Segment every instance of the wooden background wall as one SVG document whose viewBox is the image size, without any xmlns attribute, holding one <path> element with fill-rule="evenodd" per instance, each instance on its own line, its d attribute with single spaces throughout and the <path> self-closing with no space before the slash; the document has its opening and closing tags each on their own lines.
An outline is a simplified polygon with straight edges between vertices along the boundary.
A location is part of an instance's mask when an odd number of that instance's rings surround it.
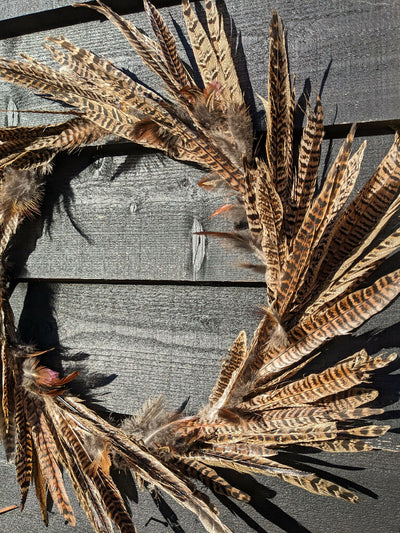
<svg viewBox="0 0 400 533">
<path fill-rule="evenodd" d="M 220 242 L 193 235 L 193 229 L 223 229 L 226 222 L 207 218 L 220 204 L 220 199 L 195 185 L 205 173 L 197 168 L 167 159 L 164 155 L 129 144 L 117 146 L 112 143 L 105 147 L 84 149 L 79 154 L 58 158 L 47 190 L 42 217 L 20 230 L 18 247 L 12 253 L 17 281 L 12 300 L 23 340 L 35 342 L 40 348 L 57 347 L 50 355 L 53 368 L 82 369 L 77 386 L 102 408 L 121 414 L 131 413 L 148 397 L 165 394 L 171 407 L 177 407 L 190 396 L 189 409 L 197 409 L 207 398 L 226 350 L 242 327 L 250 336 L 257 322 L 257 305 L 266 301 L 262 278 L 234 266 L 242 258 L 220 247 Z M 286 24 L 291 73 L 295 73 L 298 96 L 306 86 L 322 94 L 328 131 L 323 154 L 335 153 L 344 134 L 340 124 L 365 120 L 361 132 L 368 137 L 368 147 L 361 173 L 364 180 L 371 175 L 393 140 L 389 122 L 399 118 L 400 76 L 400 3 L 396 0 L 375 1 L 281 0 L 225 0 L 241 44 L 238 65 L 247 93 L 266 95 L 268 23 L 272 7 L 278 11 Z M 235 532 L 392 533 L 400 531 L 399 505 L 400 483 L 398 455 L 383 451 L 353 455 L 316 453 L 305 457 L 312 466 L 360 493 L 361 504 L 355 505 L 312 495 L 272 478 L 258 478 L 254 484 L 252 505 L 222 507 L 222 517 Z M 2 3 L 0 13 L 0 56 L 14 58 L 22 51 L 52 64 L 42 46 L 45 36 L 62 34 L 75 43 L 107 57 L 151 86 L 155 83 L 118 31 L 91 11 L 69 7 L 69 0 L 15 0 Z M 330 363 L 364 346 L 373 354 L 399 347 L 399 301 L 351 336 L 331 342 L 322 358 Z M 201 527 L 192 515 L 167 499 L 177 517 L 168 525 L 148 493 L 138 493 L 131 485 L 132 514 L 140 532 L 200 533 Z M 21 110 L 55 107 L 24 89 L 0 83 L 1 126 L 43 122 L 41 115 L 28 115 Z M 399 364 L 377 374 L 372 382 L 382 390 L 378 405 L 385 405 L 388 413 L 380 418 L 389 420 L 394 429 L 381 440 L 388 449 L 400 444 L 398 416 Z M 24 512 L 14 511 L 0 517 L 0 531 L 45 532 L 32 492 Z M 0 455 L 0 508 L 20 501 L 14 470 Z M 140 0 L 107 1 L 142 29 L 150 32 Z M 157 2 L 165 19 L 179 30 L 185 28 L 178 1 Z M 71 530 L 54 509 L 48 531 L 59 533 Z M 260 101 L 255 96 L 251 108 L 258 131 L 264 129 Z M 78 508 L 76 532 L 83 533 L 90 529 L 84 514 Z M 235 481 L 244 488 L 250 483 L 247 475 Z M 187 39 L 181 33 L 183 54 Z"/>
</svg>

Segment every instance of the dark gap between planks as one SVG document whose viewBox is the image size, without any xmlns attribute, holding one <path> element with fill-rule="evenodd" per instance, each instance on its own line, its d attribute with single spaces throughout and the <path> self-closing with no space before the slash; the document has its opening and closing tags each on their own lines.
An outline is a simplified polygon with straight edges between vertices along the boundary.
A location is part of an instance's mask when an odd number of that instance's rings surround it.
<svg viewBox="0 0 400 533">
<path fill-rule="evenodd" d="M 36 282 L 35 283 L 63 284 L 102 285 L 139 285 L 180 286 L 190 286 L 237 287 L 246 287 L 261 288 L 266 286 L 264 281 L 210 281 L 174 280 L 144 279 L 126 279 L 74 278 L 55 278 L 23 277 L 12 278 L 12 284 Z"/>
<path fill-rule="evenodd" d="M 76 8 L 71 5 L 33 13 L 0 21 L 0 40 L 19 36 L 37 32 L 50 30 L 67 26 L 75 25 L 96 20 L 100 20 L 105 21 L 104 16 L 92 10 L 85 8 Z M 108 0 L 106 4 L 121 15 L 132 14 L 144 11 L 142 0 Z M 168 7 L 180 4 L 180 0 L 156 0 L 152 2 L 157 8 Z M 88 4 L 96 4 L 94 0 L 86 2 Z M 70 0 L 72 4 L 74 0 Z"/>
<path fill-rule="evenodd" d="M 124 141 L 120 142 L 86 146 L 79 150 L 79 153 L 91 157 L 106 157 L 135 154 L 154 153 L 160 152 L 159 150 L 148 148 L 129 141 Z M 378 121 L 362 122 L 357 125 L 356 137 L 363 137 L 383 135 L 393 135 L 396 129 L 400 129 L 400 119 Z M 345 138 L 348 133 L 349 133 L 352 123 L 343 123 L 345 124 L 329 125 L 325 126 L 325 140 Z M 302 128 L 295 128 L 294 137 L 299 137 L 302 132 Z M 266 133 L 262 132 L 256 132 L 255 135 L 256 140 L 262 137 Z"/>
</svg>

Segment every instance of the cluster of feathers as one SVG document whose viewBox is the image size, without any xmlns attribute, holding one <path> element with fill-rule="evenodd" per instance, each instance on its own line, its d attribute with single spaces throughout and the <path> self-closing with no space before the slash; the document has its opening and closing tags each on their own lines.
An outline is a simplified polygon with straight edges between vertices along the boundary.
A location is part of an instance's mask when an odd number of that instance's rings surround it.
<svg viewBox="0 0 400 533">
<path fill-rule="evenodd" d="M 369 181 L 353 199 L 349 199 L 359 173 L 365 143 L 351 156 L 355 127 L 351 129 L 319 191 L 316 186 L 323 132 L 323 109 L 318 98 L 314 110 L 308 105 L 305 125 L 294 161 L 293 121 L 295 100 L 289 77 L 283 25 L 278 15 L 273 13 L 270 28 L 268 96 L 264 102 L 266 114 L 265 158 L 253 153 L 253 127 L 232 58 L 231 49 L 220 14 L 212 0 L 205 1 L 206 23 L 200 23 L 188 0 L 183 0 L 183 13 L 201 81 L 197 83 L 177 53 L 175 40 L 158 11 L 146 0 L 145 6 L 156 40 L 151 39 L 101 2 L 86 6 L 104 15 L 120 30 L 146 65 L 160 77 L 165 97 L 133 80 L 108 61 L 61 38 L 48 38 L 47 48 L 61 67 L 59 72 L 25 55 L 23 61 L 0 59 L 0 77 L 72 106 L 75 117 L 63 123 L 36 127 L 17 127 L 0 129 L 0 194 L 1 256 L 4 264 L 6 250 L 21 221 L 38 212 L 46 177 L 55 155 L 112 135 L 161 150 L 174 158 L 195 162 L 210 171 L 200 184 L 210 189 L 229 187 L 235 200 L 218 211 L 235 213 L 246 221 L 246 230 L 215 235 L 245 243 L 253 251 L 265 270 L 266 300 L 262 319 L 249 344 L 244 331 L 240 332 L 229 351 L 207 405 L 195 416 L 167 409 L 161 399 L 147 403 L 141 411 L 118 427 L 98 416 L 65 388 L 76 373 L 63 377 L 40 364 L 40 352 L 19 342 L 9 302 L 5 267 L 1 274 L 1 363 L 0 434 L 9 457 L 14 457 L 23 508 L 30 485 L 34 484 L 44 522 L 48 524 L 47 492 L 70 525 L 76 523 L 60 470 L 68 472 L 79 501 L 95 532 L 112 533 L 113 521 L 122 533 L 137 531 L 110 474 L 110 466 L 130 470 L 139 482 L 167 493 L 197 515 L 207 532 L 230 533 L 207 496 L 192 483 L 196 479 L 215 492 L 247 502 L 250 496 L 230 484 L 216 471 L 220 468 L 277 477 L 313 493 L 356 501 L 356 494 L 313 473 L 285 465 L 284 457 L 291 444 L 335 452 L 356 452 L 374 449 L 370 439 L 384 434 L 390 426 L 372 425 L 360 420 L 383 411 L 365 406 L 377 397 L 377 391 L 362 386 L 372 372 L 395 360 L 396 355 L 371 357 L 363 350 L 318 373 L 307 373 L 307 364 L 326 341 L 355 329 L 391 302 L 400 291 L 400 269 L 369 283 L 368 278 L 400 245 L 400 229 L 382 239 L 379 234 L 399 208 L 400 166 L 400 143 L 399 136 Z"/>
</svg>

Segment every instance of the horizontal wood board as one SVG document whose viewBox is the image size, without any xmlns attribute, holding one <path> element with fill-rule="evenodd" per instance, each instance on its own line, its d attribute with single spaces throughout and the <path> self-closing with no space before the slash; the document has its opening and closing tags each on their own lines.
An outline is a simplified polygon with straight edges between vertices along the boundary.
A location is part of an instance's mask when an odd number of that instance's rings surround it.
<svg viewBox="0 0 400 533">
<path fill-rule="evenodd" d="M 39 17 L 43 11 L 55 10 L 64 7 L 70 6 L 72 2 L 71 1 L 57 0 L 37 0 L 34 2 L 27 0 L 20 0 L 17 2 L 7 2 L 1 11 L 0 20 L 5 20 L 20 17 L 25 17 L 28 15 L 35 15 Z"/>
<path fill-rule="evenodd" d="M 67 18 L 70 12 L 78 14 L 84 19 L 84 15 L 88 16 L 95 13 L 88 10 L 73 8 L 71 0 L 36 0 L 34 3 L 29 0 L 18 0 L 18 2 L 8 3 L 4 7 L 0 15 L 0 20 L 15 19 L 22 21 L 27 18 L 31 18 L 36 21 L 36 28 L 53 22 L 41 20 L 45 16 L 55 17 L 61 15 L 61 20 L 58 21 L 58 26 L 66 25 L 63 15 Z M 135 12 L 143 10 L 143 2 L 140 0 L 108 0 L 107 5 L 120 12 L 129 13 Z M 161 6 L 171 5 L 179 3 L 179 0 L 161 0 L 153 1 L 154 5 Z M 96 0 L 87 0 L 84 3 L 93 4 Z"/>
<path fill-rule="evenodd" d="M 325 124 L 367 120 L 371 121 L 398 118 L 398 104 L 400 93 L 400 31 L 400 10 L 398 2 L 391 0 L 387 2 L 365 2 L 361 0 L 354 0 L 347 2 L 324 2 L 320 0 L 289 2 L 276 2 L 266 5 L 265 0 L 256 0 L 252 2 L 226 2 L 228 11 L 234 22 L 240 42 L 237 64 L 244 90 L 253 113 L 257 129 L 264 129 L 261 101 L 254 94 L 266 95 L 268 38 L 268 28 L 271 10 L 275 8 L 280 13 L 287 29 L 288 51 L 292 75 L 296 74 L 297 92 L 300 96 L 307 79 L 313 92 L 320 92 L 325 103 Z M 85 47 L 112 60 L 117 66 L 128 70 L 139 79 L 152 87 L 156 86 L 156 76 L 148 72 L 122 36 L 108 21 L 100 23 L 96 21 L 61 28 L 50 32 L 54 35 L 63 34 L 77 45 Z M 27 53 L 50 64 L 49 54 L 41 46 L 49 32 L 45 31 L 0 41 L 0 56 L 15 58 L 19 52 Z M 0 83 L 0 105 L 2 109 L 10 105 L 10 98 L 19 110 L 52 106 L 24 89 L 16 88 Z M 160 9 L 169 25 L 178 27 L 186 35 L 182 13 L 179 4 Z M 141 12 L 126 16 L 139 27 L 151 33 L 145 13 Z M 40 123 L 44 120 L 42 116 L 34 117 L 23 117 L 23 122 Z M 182 43 L 178 38 L 178 49 L 182 52 L 187 45 L 185 36 Z"/>
<path fill-rule="evenodd" d="M 181 286 L 61 284 L 32 283 L 18 285 L 13 295 L 12 303 L 24 340 L 35 341 L 44 349 L 59 343 L 63 349 L 61 358 L 58 349 L 48 354 L 54 368 L 81 368 L 83 373 L 76 386 L 91 391 L 91 399 L 98 406 L 121 413 L 132 413 L 147 398 L 164 393 L 170 408 L 177 407 L 189 397 L 188 409 L 193 412 L 205 402 L 217 375 L 220 362 L 238 331 L 244 327 L 250 335 L 258 320 L 252 311 L 264 300 L 264 289 L 257 288 Z M 312 467 L 361 493 L 361 503 L 353 506 L 326 498 L 314 496 L 273 479 L 258 478 L 258 483 L 252 483 L 254 506 L 230 507 L 235 516 L 224 507 L 221 515 L 236 533 L 292 531 L 319 533 L 397 532 L 399 521 L 395 512 L 400 488 L 399 465 L 396 454 L 381 451 L 370 454 L 313 454 L 304 458 Z M 398 327 L 394 326 L 400 302 L 396 302 L 360 329 L 354 337 L 337 339 L 310 367 L 312 371 L 345 357 L 364 345 L 371 354 L 384 351 L 389 353 L 400 344 Z M 379 388 L 381 395 L 375 406 L 386 406 L 387 413 L 379 417 L 382 423 L 390 423 L 394 429 L 379 441 L 383 447 L 393 449 L 400 444 L 398 412 L 399 364 L 395 362 L 392 367 L 376 374 L 372 380 L 372 385 Z M 162 519 L 150 497 L 139 494 L 139 506 L 133 505 L 133 515 L 141 531 L 160 532 L 169 530 L 156 521 L 144 526 L 150 517 Z M 25 512 L 19 517 L 16 511 L 0 518 L 16 531 L 22 531 L 27 523 L 35 524 L 37 533 L 45 529 L 40 524 L 35 501 L 32 497 Z M 18 501 L 14 471 L 4 460 L 0 464 L 0 480 L 11 489 L 6 493 L 0 491 L 0 505 L 8 505 Z M 201 527 L 191 515 L 173 505 L 184 532 L 201 531 Z M 56 511 L 50 523 L 50 532 L 67 531 Z M 250 483 L 249 476 L 234 476 L 234 482 L 245 489 Z M 78 533 L 89 531 L 86 520 L 79 512 Z"/>
<path fill-rule="evenodd" d="M 141 406 L 148 397 L 164 394 L 173 407 L 178 407 L 190 396 L 189 410 L 197 410 L 205 403 L 218 375 L 220 364 L 241 329 L 246 331 L 250 340 L 260 317 L 260 307 L 266 303 L 265 289 L 261 287 L 190 285 L 116 284 L 67 283 L 57 284 L 33 281 L 17 285 L 12 297 L 12 303 L 22 338 L 26 342 L 33 342 L 40 349 L 56 348 L 55 352 L 49 352 L 45 362 L 58 369 L 65 368 L 65 373 L 79 367 L 84 373 L 78 388 L 82 393 L 82 385 L 96 387 L 92 393 L 104 404 L 104 408 L 118 413 L 129 414 Z M 352 354 L 364 347 L 373 355 L 385 350 L 391 353 L 400 345 L 400 331 L 396 326 L 400 309 L 400 299 L 362 326 L 356 334 L 335 340 L 310 368 L 316 371 Z M 383 388 L 392 395 L 394 386 L 389 378 Z M 380 380 L 389 373 L 384 370 Z M 399 366 L 393 363 L 391 371 Z"/>
<path fill-rule="evenodd" d="M 333 498 L 319 497 L 296 488 L 274 478 L 237 476 L 231 480 L 234 485 L 250 491 L 252 486 L 253 505 L 230 504 L 230 509 L 208 491 L 208 495 L 221 511 L 221 519 L 236 533 L 280 533 L 284 531 L 290 533 L 397 533 L 399 529 L 398 506 L 399 476 L 399 464 L 392 452 L 372 452 L 352 455 L 317 454 L 307 458 L 316 462 L 310 466 L 354 490 L 359 490 L 360 502 L 354 505 Z M 22 513 L 17 509 L 0 517 L 0 523 L 4 527 L 3 531 L 18 533 L 87 533 L 91 531 L 88 521 L 78 506 L 68 482 L 68 490 L 77 520 L 77 525 L 73 528 L 65 524 L 55 508 L 50 514 L 50 522 L 47 529 L 40 520 L 40 514 L 34 491 L 30 492 L 26 506 Z M 139 533 L 172 533 L 174 529 L 167 526 L 164 518 L 147 492 L 138 491 L 129 484 L 132 515 Z M 0 506 L 18 504 L 19 495 L 14 466 L 7 464 L 1 450 L 0 471 L 0 484 L 8 490 L 0 490 Z M 202 533 L 203 528 L 195 517 L 166 496 L 165 500 L 175 513 L 175 531 L 187 533 Z M 128 487 L 128 483 L 120 477 L 116 479 L 120 488 Z"/>
<path fill-rule="evenodd" d="M 17 266 L 24 264 L 29 253 L 25 269 L 18 275 L 24 278 L 141 280 L 208 281 L 240 280 L 261 282 L 264 276 L 237 265 L 244 262 L 258 263 L 250 254 L 233 248 L 220 239 L 196 235 L 199 230 L 231 231 L 232 223 L 224 217 L 209 218 L 214 211 L 229 200 L 229 196 L 209 192 L 197 186 L 197 182 L 205 175 L 204 171 L 170 159 L 159 153 L 143 152 L 137 155 L 97 158 L 88 157 L 84 154 L 61 159 L 56 165 L 54 174 L 49 177 L 43 211 L 45 215 L 33 223 L 29 221 L 22 229 L 9 259 Z M 394 140 L 389 136 L 369 138 L 356 190 L 372 175 Z M 321 162 L 322 174 L 329 149 L 331 165 L 342 143 L 338 139 L 331 143 L 325 140 Z M 354 151 L 361 141 L 356 140 Z"/>
</svg>

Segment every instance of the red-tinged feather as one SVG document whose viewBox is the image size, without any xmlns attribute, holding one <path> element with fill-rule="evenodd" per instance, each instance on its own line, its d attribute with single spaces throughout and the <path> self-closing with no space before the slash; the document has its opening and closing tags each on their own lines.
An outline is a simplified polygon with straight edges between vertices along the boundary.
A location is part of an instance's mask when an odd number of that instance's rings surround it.
<svg viewBox="0 0 400 533">
<path fill-rule="evenodd" d="M 71 525 L 75 525 L 75 517 L 69 499 L 67 495 L 58 461 L 59 454 L 56 442 L 51 430 L 46 420 L 45 414 L 42 409 L 38 400 L 31 399 L 29 409 L 27 414 L 29 422 L 32 428 L 32 435 L 42 476 L 45 481 L 54 502 L 63 516 Z"/>
<path fill-rule="evenodd" d="M 0 510 L 0 514 L 4 514 L 12 510 L 14 510 L 18 508 L 18 506 L 14 504 L 15 505 L 10 505 L 5 507 L 1 509 Z"/>
<path fill-rule="evenodd" d="M 208 220 L 216 216 L 218 216 L 222 214 L 225 214 L 235 208 L 234 204 L 226 204 L 222 206 L 221 206 L 210 215 L 207 220 Z"/>
</svg>

